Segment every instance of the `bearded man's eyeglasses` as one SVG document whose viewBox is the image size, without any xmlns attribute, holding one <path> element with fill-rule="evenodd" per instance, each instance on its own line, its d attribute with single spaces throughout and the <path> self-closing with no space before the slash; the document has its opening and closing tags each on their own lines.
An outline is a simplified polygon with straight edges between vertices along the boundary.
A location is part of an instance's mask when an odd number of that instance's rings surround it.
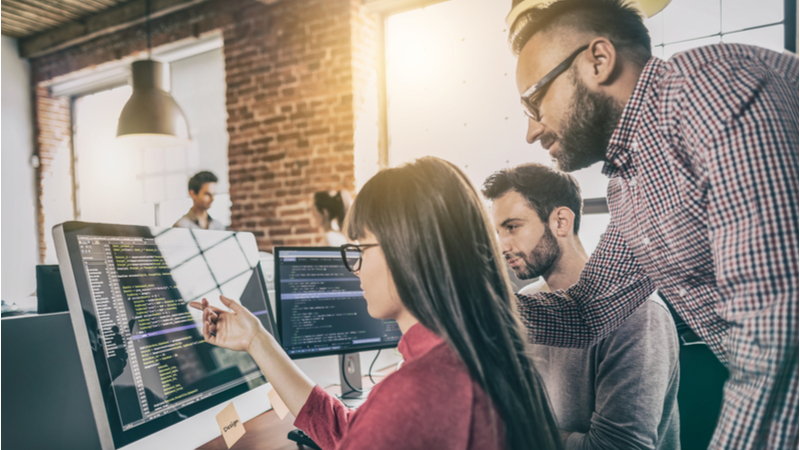
<svg viewBox="0 0 800 450">
<path fill-rule="evenodd" d="M 362 255 L 365 249 L 378 246 L 380 244 L 365 244 L 361 245 L 351 244 L 345 244 L 340 247 L 341 251 L 341 255 L 346 268 L 351 272 L 359 272 L 362 261 Z"/>
<path fill-rule="evenodd" d="M 539 111 L 539 106 L 549 84 L 557 77 L 569 68 L 577 56 L 582 52 L 589 48 L 589 44 L 581 47 L 574 52 L 560 64 L 527 90 L 521 97 L 521 101 L 525 114 L 533 120 L 538 122 L 540 118 Z"/>
</svg>

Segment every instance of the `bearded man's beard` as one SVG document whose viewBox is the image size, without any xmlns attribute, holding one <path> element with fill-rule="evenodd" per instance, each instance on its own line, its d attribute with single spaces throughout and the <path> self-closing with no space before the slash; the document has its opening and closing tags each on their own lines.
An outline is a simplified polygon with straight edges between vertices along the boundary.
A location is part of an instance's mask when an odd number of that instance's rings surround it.
<svg viewBox="0 0 800 450">
<path fill-rule="evenodd" d="M 622 114 L 623 108 L 612 98 L 599 93 L 590 91 L 574 73 L 570 72 L 574 87 L 573 101 L 566 123 L 559 140 L 562 150 L 554 157 L 559 169 L 565 172 L 570 172 L 588 167 L 597 162 L 605 160 L 608 144 Z"/>
<path fill-rule="evenodd" d="M 521 280 L 526 280 L 542 276 L 550 272 L 555 264 L 561 256 L 561 250 L 555 238 L 549 228 L 545 228 L 544 234 L 533 250 L 527 255 L 523 253 L 517 253 L 506 257 L 517 257 L 523 260 L 525 264 L 514 269 L 516 276 Z"/>
</svg>

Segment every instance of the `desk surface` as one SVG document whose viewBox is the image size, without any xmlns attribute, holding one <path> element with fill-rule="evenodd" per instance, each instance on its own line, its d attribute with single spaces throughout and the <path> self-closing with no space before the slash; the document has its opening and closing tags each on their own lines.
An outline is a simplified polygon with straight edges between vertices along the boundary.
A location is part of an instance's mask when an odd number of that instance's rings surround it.
<svg viewBox="0 0 800 450">
<path fill-rule="evenodd" d="M 298 445 L 294 442 L 287 439 L 288 432 L 296 428 L 293 426 L 294 418 L 290 413 L 281 421 L 273 409 L 252 419 L 244 424 L 246 432 L 233 446 L 231 450 L 247 450 L 251 449 L 270 450 L 298 450 Z M 221 436 L 200 447 L 203 450 L 227 450 L 227 446 Z"/>
<path fill-rule="evenodd" d="M 300 447 L 294 442 L 287 439 L 287 433 L 296 428 L 293 424 L 295 419 L 293 415 L 289 412 L 282 421 L 274 410 L 270 410 L 245 423 L 245 433 L 240 440 L 234 444 L 231 450 L 295 450 L 309 447 Z M 219 437 L 198 448 L 201 450 L 228 450 L 223 438 Z M 372 373 L 378 383 L 387 375 L 395 371 L 394 365 L 389 368 Z M 339 394 L 341 391 L 339 386 L 332 386 L 325 389 L 329 394 Z M 364 377 L 362 381 L 362 387 L 368 389 L 373 386 L 368 377 Z M 380 378 L 374 375 L 381 374 Z"/>
</svg>

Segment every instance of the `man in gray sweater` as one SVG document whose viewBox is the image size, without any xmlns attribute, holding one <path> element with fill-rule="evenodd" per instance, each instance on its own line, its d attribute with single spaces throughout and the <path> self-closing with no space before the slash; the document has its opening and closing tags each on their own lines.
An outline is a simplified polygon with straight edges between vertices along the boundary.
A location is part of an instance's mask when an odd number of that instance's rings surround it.
<svg viewBox="0 0 800 450">
<path fill-rule="evenodd" d="M 676 328 L 666 306 L 655 293 L 610 335 L 586 349 L 561 348 L 534 345 L 534 360 L 545 385 L 567 449 L 680 449 L 677 399 L 679 376 L 679 346 Z M 582 205 L 580 189 L 573 177 L 538 164 L 528 164 L 492 174 L 484 184 L 483 193 L 492 203 L 491 217 L 498 232 L 502 252 L 519 279 L 544 278 L 522 289 L 519 294 L 566 289 L 577 282 L 588 257 L 578 237 Z"/>
</svg>

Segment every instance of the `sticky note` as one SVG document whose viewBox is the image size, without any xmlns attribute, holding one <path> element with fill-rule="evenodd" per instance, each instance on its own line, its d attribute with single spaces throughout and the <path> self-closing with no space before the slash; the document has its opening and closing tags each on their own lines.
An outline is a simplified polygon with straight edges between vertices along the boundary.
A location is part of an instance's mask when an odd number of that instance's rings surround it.
<svg viewBox="0 0 800 450">
<path fill-rule="evenodd" d="M 289 413 L 289 409 L 273 387 L 268 393 L 268 397 L 272 406 L 272 407 L 277 414 L 279 419 L 283 420 L 285 416 Z"/>
<path fill-rule="evenodd" d="M 244 435 L 245 431 L 244 426 L 235 410 L 233 403 L 229 403 L 216 417 L 218 423 L 220 427 L 223 437 L 228 448 L 230 448 Z"/>
</svg>

